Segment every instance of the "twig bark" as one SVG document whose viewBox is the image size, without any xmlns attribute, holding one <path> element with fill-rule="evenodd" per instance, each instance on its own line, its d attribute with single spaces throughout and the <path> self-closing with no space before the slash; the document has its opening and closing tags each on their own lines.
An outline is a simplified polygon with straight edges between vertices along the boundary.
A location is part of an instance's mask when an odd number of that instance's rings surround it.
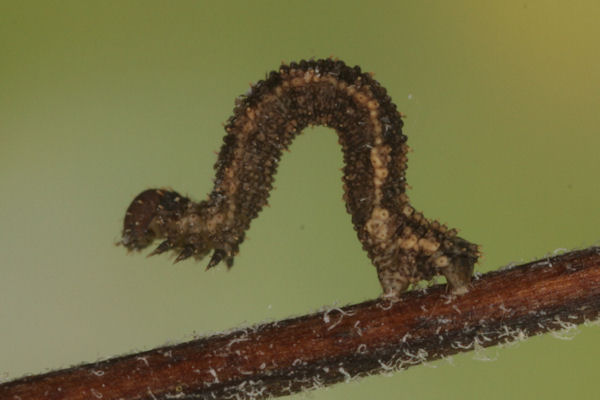
<svg viewBox="0 0 600 400">
<path fill-rule="evenodd" d="M 232 332 L 36 376 L 26 377 L 0 385 L 0 399 L 168 399 L 212 399 L 219 398 L 254 399 L 285 395 L 367 375 L 409 367 L 457 353 L 514 341 L 553 330 L 568 329 L 584 321 L 597 319 L 600 315 L 600 248 L 593 248 L 564 254 L 515 267 L 489 273 L 475 278 L 468 293 L 458 297 L 450 296 L 443 285 L 406 293 L 398 303 L 380 299 L 300 317 L 256 326 Z"/>
</svg>

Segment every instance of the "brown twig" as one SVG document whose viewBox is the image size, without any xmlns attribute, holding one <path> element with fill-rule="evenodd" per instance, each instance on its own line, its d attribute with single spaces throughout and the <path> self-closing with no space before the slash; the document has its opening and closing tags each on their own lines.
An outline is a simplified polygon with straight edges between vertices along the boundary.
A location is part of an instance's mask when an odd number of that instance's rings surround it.
<svg viewBox="0 0 600 400">
<path fill-rule="evenodd" d="M 27 377 L 0 385 L 0 399 L 167 399 L 262 398 L 285 395 L 367 375 L 408 367 L 457 353 L 514 341 L 545 332 L 568 328 L 600 316 L 600 248 L 589 248 L 486 274 L 475 279 L 468 294 L 457 297 L 450 296 L 443 285 L 406 293 L 399 302 L 375 300 L 300 317 L 256 326 L 228 333 L 41 375 Z"/>
</svg>

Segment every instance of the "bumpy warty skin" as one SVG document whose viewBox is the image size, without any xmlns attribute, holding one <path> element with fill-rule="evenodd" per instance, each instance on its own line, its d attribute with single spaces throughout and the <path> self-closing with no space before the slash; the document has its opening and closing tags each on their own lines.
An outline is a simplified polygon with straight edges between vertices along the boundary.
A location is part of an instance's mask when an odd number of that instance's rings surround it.
<svg viewBox="0 0 600 400">
<path fill-rule="evenodd" d="M 233 115 L 225 126 L 226 134 L 215 166 L 216 176 L 213 189 L 207 200 L 196 203 L 174 191 L 158 189 L 146 190 L 136 197 L 129 207 L 125 217 L 122 242 L 128 249 L 137 250 L 147 247 L 155 239 L 164 239 L 152 254 L 173 250 L 179 254 L 176 261 L 191 257 L 199 259 L 213 251 L 208 267 L 213 267 L 223 260 L 230 267 L 250 224 L 266 203 L 282 152 L 306 126 L 315 125 L 331 127 L 337 132 L 344 156 L 344 198 L 358 237 L 377 270 L 384 295 L 396 297 L 412 283 L 440 274 L 444 275 L 455 293 L 466 292 L 479 253 L 478 247 L 457 236 L 456 231 L 426 218 L 412 207 L 406 194 L 407 138 L 402 132 L 402 117 L 381 85 L 358 67 L 349 67 L 341 61 L 324 59 L 283 65 L 253 86 L 248 94 L 237 99 Z"/>
</svg>

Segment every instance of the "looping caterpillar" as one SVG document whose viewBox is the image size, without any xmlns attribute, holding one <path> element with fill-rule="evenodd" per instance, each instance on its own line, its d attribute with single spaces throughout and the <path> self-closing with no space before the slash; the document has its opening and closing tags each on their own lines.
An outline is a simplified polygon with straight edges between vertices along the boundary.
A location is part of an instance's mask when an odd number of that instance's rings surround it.
<svg viewBox="0 0 600 400">
<path fill-rule="evenodd" d="M 344 156 L 344 198 L 358 237 L 376 268 L 385 296 L 398 296 L 412 283 L 440 274 L 445 276 L 455 293 L 465 292 L 480 252 L 477 246 L 457 236 L 456 231 L 426 218 L 412 207 L 406 194 L 407 138 L 402 132 L 403 122 L 400 114 L 382 86 L 358 67 L 350 67 L 339 61 L 324 59 L 283 65 L 253 86 L 248 94 L 237 99 L 233 115 L 225 126 L 226 134 L 215 166 L 216 176 L 214 187 L 207 200 L 194 202 L 174 191 L 155 189 L 146 190 L 137 196 L 127 210 L 124 222 L 122 244 L 131 250 L 143 249 L 159 238 L 163 240 L 151 254 L 157 254 L 172 250 L 178 253 L 176 262 L 191 257 L 200 259 L 213 251 L 207 269 L 223 261 L 230 267 L 248 228 L 267 201 L 281 153 L 306 126 L 315 125 L 331 127 L 338 133 Z"/>
</svg>

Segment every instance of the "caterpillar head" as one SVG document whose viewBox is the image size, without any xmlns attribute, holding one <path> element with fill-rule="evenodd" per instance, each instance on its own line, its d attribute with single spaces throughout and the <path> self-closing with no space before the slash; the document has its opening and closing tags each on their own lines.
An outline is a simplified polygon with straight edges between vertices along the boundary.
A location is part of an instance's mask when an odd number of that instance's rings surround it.
<svg viewBox="0 0 600 400">
<path fill-rule="evenodd" d="M 189 199 L 180 195 L 176 192 L 159 189 L 149 189 L 139 194 L 132 202 L 127 210 L 124 221 L 123 233 L 121 243 L 130 250 L 140 250 L 151 244 L 155 239 L 170 236 L 169 233 L 174 230 L 174 225 L 180 220 L 191 203 Z"/>
<path fill-rule="evenodd" d="M 128 207 L 125 217 L 122 238 L 120 243 L 130 250 L 140 250 L 146 248 L 156 239 L 164 239 L 148 256 L 164 253 L 171 250 L 177 253 L 175 263 L 191 257 L 201 259 L 214 249 L 214 251 L 207 268 L 215 267 L 222 259 L 229 268 L 233 263 L 233 257 L 237 251 L 237 243 L 231 244 L 218 239 L 223 226 L 218 224 L 220 215 L 210 216 L 205 202 L 196 203 L 174 191 L 159 189 L 149 189 L 139 194 Z"/>
</svg>

